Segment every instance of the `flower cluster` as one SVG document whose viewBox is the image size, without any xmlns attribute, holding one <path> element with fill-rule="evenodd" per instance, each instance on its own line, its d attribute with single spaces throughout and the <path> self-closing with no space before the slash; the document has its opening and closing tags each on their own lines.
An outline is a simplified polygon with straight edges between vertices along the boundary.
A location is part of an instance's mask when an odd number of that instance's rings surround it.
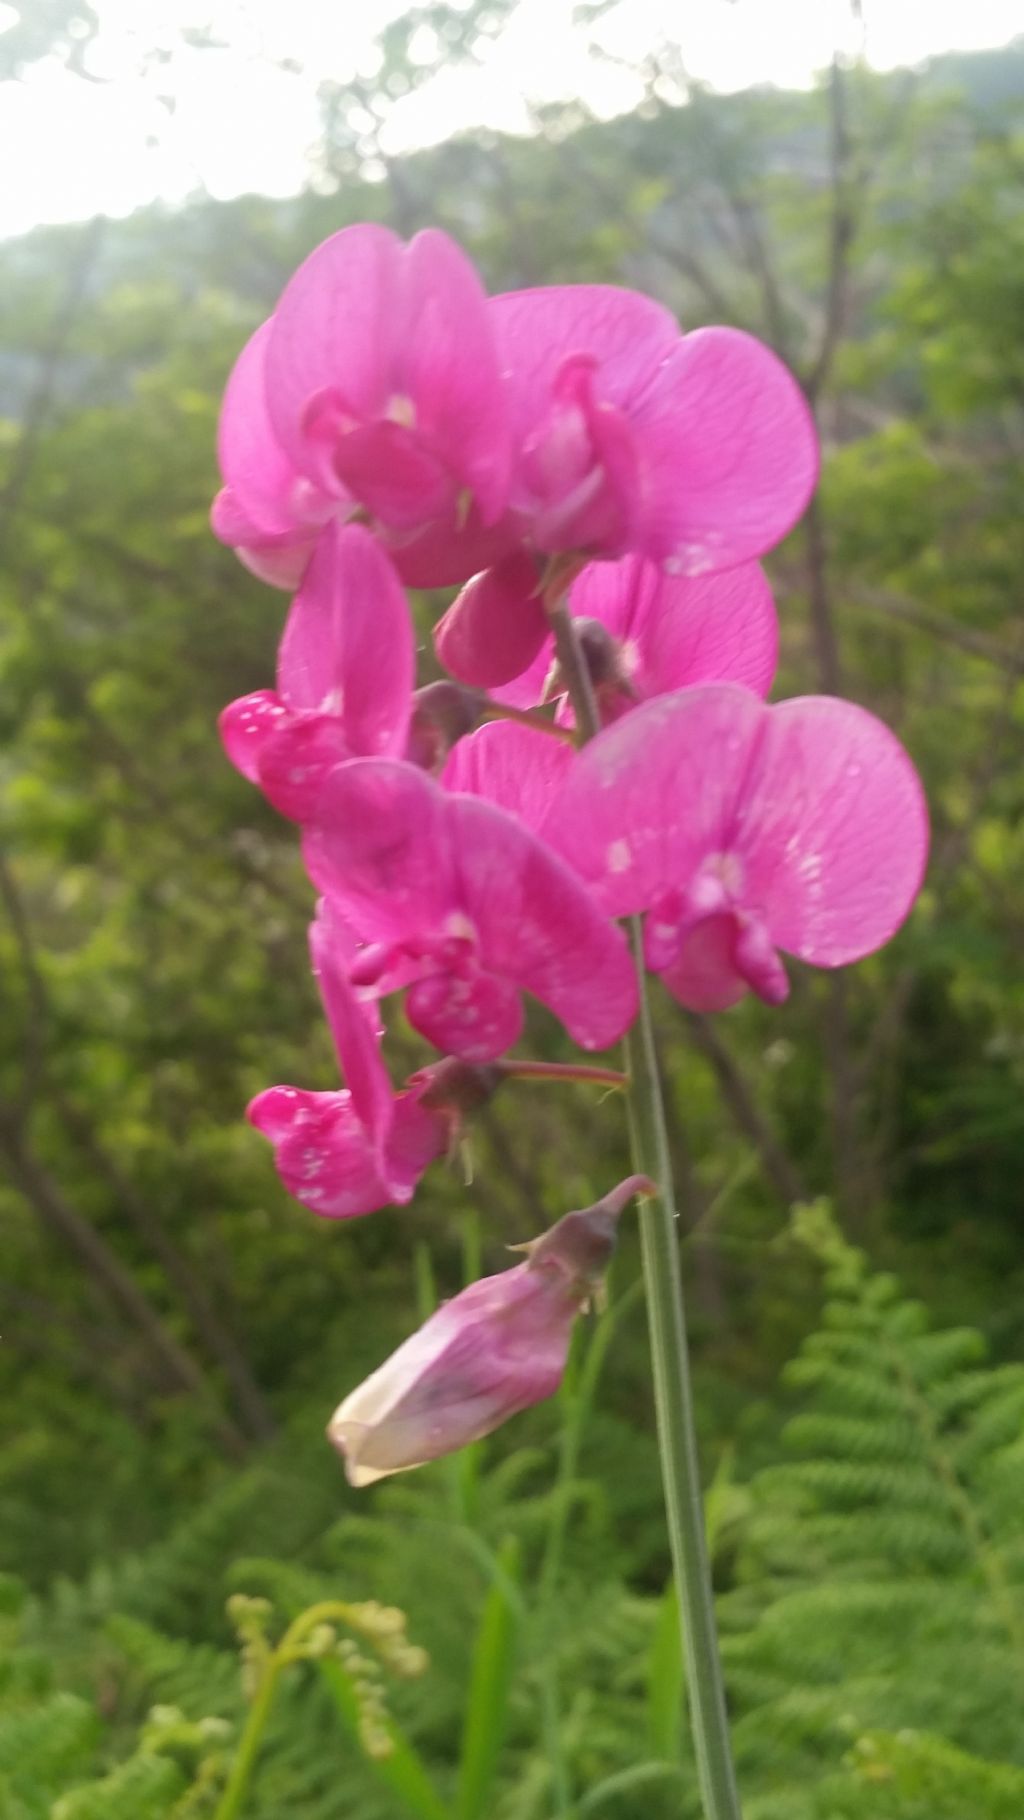
<svg viewBox="0 0 1024 1820">
<path fill-rule="evenodd" d="M 218 442 L 224 485 L 213 506 L 213 529 L 257 575 L 295 592 L 280 646 L 275 686 L 230 704 L 220 722 L 229 758 L 300 831 L 305 864 L 320 895 L 311 952 L 345 1085 L 332 1093 L 272 1086 L 249 1106 L 291 1193 L 319 1214 L 345 1218 L 409 1200 L 424 1169 L 450 1149 L 465 1116 L 519 1065 L 506 1057 L 522 1034 L 524 993 L 542 1002 L 582 1049 L 603 1051 L 624 1035 L 638 1011 L 636 971 L 618 917 L 642 917 L 645 963 L 685 1007 L 717 1012 L 751 991 L 778 1005 L 789 991 L 784 955 L 829 968 L 855 960 L 885 943 L 911 909 L 928 847 L 926 812 L 914 768 L 893 735 L 862 708 L 823 696 L 766 705 L 778 649 L 774 602 L 758 559 L 788 532 L 805 507 L 818 472 L 814 426 L 797 383 L 765 346 L 729 327 L 683 332 L 650 298 L 608 285 L 541 288 L 488 298 L 468 258 L 433 229 L 404 244 L 382 226 L 343 228 L 306 259 L 239 358 L 226 390 Z M 558 1248 L 458 1297 L 340 1410 L 334 1425 L 360 1481 L 442 1451 L 553 1386 L 585 1278 L 552 1261 Z M 401 993 L 408 1023 L 441 1054 L 395 1093 L 381 1055 L 381 1003 Z M 416 688 L 416 638 L 404 587 L 461 587 L 434 630 L 435 654 L 450 681 Z M 601 730 L 578 727 L 557 624 L 587 676 Z M 436 1395 L 455 1375 L 465 1391 L 444 1404 L 473 1413 L 440 1420 Z"/>
</svg>

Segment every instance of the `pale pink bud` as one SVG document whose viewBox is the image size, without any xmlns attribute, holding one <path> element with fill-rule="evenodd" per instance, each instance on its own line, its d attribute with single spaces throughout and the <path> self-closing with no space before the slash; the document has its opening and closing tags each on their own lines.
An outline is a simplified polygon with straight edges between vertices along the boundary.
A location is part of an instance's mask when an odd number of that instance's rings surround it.
<svg viewBox="0 0 1024 1820">
<path fill-rule="evenodd" d="M 327 1436 L 343 1455 L 350 1484 L 359 1487 L 456 1450 L 486 1435 L 511 1416 L 554 1393 L 563 1375 L 575 1318 L 595 1292 L 614 1247 L 617 1219 L 633 1195 L 654 1193 L 653 1185 L 643 1176 L 631 1176 L 589 1209 L 571 1212 L 526 1249 L 527 1261 L 498 1275 L 477 1281 L 444 1305 L 375 1372 L 346 1398 L 331 1420 Z"/>
</svg>

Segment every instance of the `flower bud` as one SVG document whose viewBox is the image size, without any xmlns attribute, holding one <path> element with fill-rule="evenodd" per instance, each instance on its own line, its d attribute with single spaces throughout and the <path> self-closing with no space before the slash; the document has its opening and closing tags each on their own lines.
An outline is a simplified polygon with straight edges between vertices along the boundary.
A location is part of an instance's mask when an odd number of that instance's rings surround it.
<svg viewBox="0 0 1024 1820">
<path fill-rule="evenodd" d="M 475 728 L 480 718 L 481 707 L 486 704 L 479 690 L 448 680 L 439 680 L 419 688 L 412 696 L 412 711 L 405 757 L 408 761 L 434 774 L 440 772 L 449 753 L 458 740 Z"/>
<path fill-rule="evenodd" d="M 349 1482 L 358 1487 L 447 1454 L 484 1436 L 514 1414 L 554 1393 L 562 1379 L 575 1317 L 593 1295 L 614 1248 L 617 1219 L 632 1196 L 655 1192 L 646 1177 L 633 1175 L 589 1209 L 569 1213 L 544 1235 L 526 1246 L 526 1262 L 471 1285 L 442 1307 L 338 1407 L 327 1434 L 344 1457 Z"/>
</svg>

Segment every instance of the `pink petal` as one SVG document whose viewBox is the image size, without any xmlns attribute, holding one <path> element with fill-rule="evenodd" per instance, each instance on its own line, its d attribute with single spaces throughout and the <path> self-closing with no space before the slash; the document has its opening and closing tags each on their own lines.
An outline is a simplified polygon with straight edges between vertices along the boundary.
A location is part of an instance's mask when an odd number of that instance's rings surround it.
<svg viewBox="0 0 1024 1820">
<path fill-rule="evenodd" d="M 402 324 L 394 302 L 400 293 L 402 245 L 391 231 L 375 224 L 361 224 L 341 229 L 313 251 L 293 275 L 272 318 L 266 351 L 266 401 L 276 436 L 294 466 L 318 482 L 321 470 L 306 432 L 307 408 L 316 397 L 336 393 L 355 420 L 370 421 L 386 413 Z"/>
<path fill-rule="evenodd" d="M 406 585 L 416 588 L 446 587 L 459 584 L 501 560 L 521 539 L 519 524 L 509 516 L 490 527 L 483 527 L 475 505 L 464 513 L 461 502 L 456 502 L 436 521 L 411 534 L 384 528 L 383 537 L 397 571 Z"/>
<path fill-rule="evenodd" d="M 516 550 L 495 566 L 469 581 L 435 627 L 434 639 L 437 656 L 450 675 L 471 686 L 488 689 L 519 675 L 530 664 L 549 633 L 535 561 L 524 551 Z"/>
<path fill-rule="evenodd" d="M 407 601 L 392 566 L 369 531 L 360 525 L 331 526 L 324 532 L 289 615 L 278 656 L 278 687 L 290 707 L 326 710 L 341 717 L 350 755 L 366 756 L 403 751 L 408 733 L 415 668 L 414 636 Z"/>
<path fill-rule="evenodd" d="M 489 307 L 496 334 L 502 369 L 509 375 L 514 447 L 520 447 L 548 412 L 555 378 L 568 356 L 590 353 L 599 362 L 595 389 L 602 400 L 622 408 L 652 380 L 679 337 L 678 325 L 669 312 L 647 297 L 626 289 L 601 284 L 535 288 L 492 298 Z"/>
<path fill-rule="evenodd" d="M 259 752 L 257 780 L 268 800 L 279 813 L 303 825 L 315 819 L 324 783 L 335 767 L 352 757 L 343 723 L 336 715 L 308 713 L 289 715 L 264 741 Z"/>
<path fill-rule="evenodd" d="M 754 338 L 738 330 L 713 326 L 684 336 L 632 415 L 649 474 L 646 521 L 640 546 L 646 554 L 691 575 L 720 571 L 763 554 L 785 536 L 805 509 L 818 477 L 817 437 L 809 407 L 795 380 L 774 354 Z"/>
<path fill-rule="evenodd" d="M 387 526 L 398 531 L 413 530 L 443 514 L 450 507 L 453 491 L 452 476 L 435 452 L 403 424 L 387 421 L 379 421 L 352 429 L 339 439 L 332 453 L 333 466 L 352 493 Z"/>
<path fill-rule="evenodd" d="M 685 887 L 707 856 L 727 850 L 733 838 L 744 779 L 763 726 L 766 710 L 756 697 L 736 685 L 718 683 L 659 697 L 637 707 L 591 741 L 578 755 L 544 829 L 545 838 L 591 886 L 604 909 L 614 915 L 634 914 L 648 908 L 664 890 Z"/>
<path fill-rule="evenodd" d="M 227 756 L 239 772 L 252 783 L 260 783 L 260 758 L 268 742 L 290 718 L 289 710 L 278 694 L 272 691 L 259 691 L 230 703 L 221 713 L 218 724 L 221 737 Z"/>
<path fill-rule="evenodd" d="M 341 1073 L 351 1096 L 352 1106 L 372 1142 L 379 1147 L 385 1143 L 392 1125 L 393 1097 L 390 1080 L 380 1056 L 380 1033 L 375 1008 L 361 1002 L 349 981 L 348 968 L 351 957 L 351 940 L 328 903 L 321 902 L 310 930 L 311 959 L 338 1058 Z"/>
<path fill-rule="evenodd" d="M 920 780 L 903 746 L 879 720 L 853 703 L 825 696 L 791 699 L 768 711 L 768 728 L 756 756 L 744 794 L 744 851 L 748 862 L 746 895 L 759 903 L 776 945 L 820 966 L 833 967 L 861 958 L 886 942 L 907 916 L 921 885 L 928 849 L 928 816 Z"/>
<path fill-rule="evenodd" d="M 399 354 L 403 387 L 414 404 L 416 427 L 476 497 L 484 526 L 496 523 L 506 506 L 509 480 L 510 441 L 506 407 L 492 325 L 482 285 L 470 260 L 446 234 L 432 228 L 416 234 L 405 253 L 404 287 L 405 307 Z"/>
<path fill-rule="evenodd" d="M 359 759 L 338 767 L 328 778 L 320 799 L 316 823 L 308 829 L 303 853 L 316 885 L 336 902 L 341 913 L 363 941 L 387 944 L 437 930 L 458 906 L 456 863 L 449 831 L 446 798 L 436 783 L 417 767 L 394 760 Z"/>
<path fill-rule="evenodd" d="M 479 932 L 481 965 L 531 992 L 553 1011 L 576 1041 L 589 1050 L 605 1048 L 622 1035 L 636 1014 L 637 992 L 633 965 L 622 933 L 608 921 L 570 871 L 533 834 L 494 806 L 475 797 L 456 795 L 448 799 L 450 820 L 457 839 L 462 903 Z"/>
<path fill-rule="evenodd" d="M 384 1169 L 394 1200 L 401 1205 L 408 1201 L 429 1163 L 444 1154 L 448 1147 L 449 1133 L 445 1119 L 425 1110 L 413 1094 L 404 1093 L 396 1096 L 393 1105 L 393 1120 L 384 1155 Z"/>
<path fill-rule="evenodd" d="M 482 797 L 508 812 L 536 832 L 540 830 L 560 792 L 575 755 L 571 746 L 562 740 L 525 726 L 507 721 L 488 723 L 455 744 L 440 778 L 448 790 Z"/>
<path fill-rule="evenodd" d="M 218 429 L 218 458 L 226 485 L 240 513 L 263 534 L 288 533 L 297 525 L 294 501 L 300 471 L 278 443 L 268 413 L 265 386 L 267 349 L 273 324 L 272 317 L 255 332 L 240 353 L 226 385 Z M 227 526 L 227 506 L 221 506 L 221 522 Z M 240 541 L 237 535 L 223 538 L 232 544 Z"/>
<path fill-rule="evenodd" d="M 261 580 L 292 592 L 299 584 L 317 539 L 318 531 L 304 526 L 288 532 L 265 534 L 243 510 L 237 496 L 228 488 L 222 488 L 213 501 L 210 518 L 212 532 L 220 541 L 233 549 L 244 566 Z"/>
<path fill-rule="evenodd" d="M 644 558 L 634 556 L 617 563 L 591 564 L 579 577 L 569 597 L 572 613 L 597 619 L 623 644 L 624 665 L 637 695 L 643 699 L 694 684 L 721 680 L 738 682 L 762 697 L 772 685 L 777 660 L 778 624 L 770 589 L 759 564 L 745 564 L 726 573 L 698 577 L 670 576 Z"/>
<path fill-rule="evenodd" d="M 375 1144 L 358 1118 L 349 1093 L 313 1093 L 277 1086 L 254 1098 L 247 1110 L 247 1118 L 273 1142 L 278 1173 L 288 1192 L 311 1210 L 325 1217 L 346 1218 L 366 1214 L 397 1199 L 383 1173 Z M 411 1199 L 411 1189 L 400 1198 Z"/>
<path fill-rule="evenodd" d="M 548 685 L 555 658 L 553 637 L 548 633 L 536 655 L 520 675 L 504 684 L 491 686 L 489 692 L 496 702 L 519 708 L 530 708 L 544 703 L 548 698 Z M 568 710 L 565 716 L 559 715 L 559 719 L 572 720 Z"/>
<path fill-rule="evenodd" d="M 660 973 L 668 990 L 688 1009 L 704 1013 L 726 1010 L 739 1001 L 748 992 L 748 982 L 735 968 L 736 923 L 732 914 L 707 917 L 689 933 L 680 956 Z"/>
<path fill-rule="evenodd" d="M 482 973 L 465 980 L 451 974 L 430 975 L 410 985 L 405 1004 L 406 1015 L 413 1027 L 444 1054 L 451 1054 L 470 1062 L 487 1062 L 500 1056 L 517 1041 L 522 1029 L 523 1015 L 519 990 L 491 974 Z"/>
</svg>

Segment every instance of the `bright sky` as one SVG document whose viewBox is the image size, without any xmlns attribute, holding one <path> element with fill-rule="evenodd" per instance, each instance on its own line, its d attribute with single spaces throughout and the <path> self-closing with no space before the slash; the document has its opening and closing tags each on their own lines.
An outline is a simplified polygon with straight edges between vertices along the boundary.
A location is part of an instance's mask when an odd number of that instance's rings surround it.
<svg viewBox="0 0 1024 1820">
<path fill-rule="evenodd" d="M 202 188 L 221 199 L 251 190 L 284 197 L 302 187 L 318 128 L 318 84 L 375 71 L 374 38 L 383 25 L 406 10 L 403 0 L 184 0 L 94 0 L 102 28 L 86 59 L 92 82 L 67 72 L 57 63 L 36 65 L 21 82 L 0 87 L 0 166 L 7 176 L 0 199 L 0 236 L 20 233 L 36 223 L 80 219 L 97 212 L 119 215 L 158 196 L 174 201 Z M 481 121 L 510 131 L 529 130 L 525 98 L 537 102 L 581 95 L 602 116 L 631 107 L 639 96 L 638 82 L 629 70 L 594 56 L 573 21 L 573 0 L 522 0 L 512 23 L 478 68 L 449 69 L 394 106 L 387 130 L 390 151 L 429 143 Z M 605 48 L 629 64 L 660 39 L 679 45 L 689 72 L 726 91 L 765 82 L 786 86 L 806 85 L 839 45 L 855 43 L 850 0 L 620 0 L 597 30 Z M 943 49 L 971 49 L 1002 44 L 1024 28 L 1023 0 L 863 0 L 868 60 L 881 69 L 912 63 Z M 224 49 L 190 49 L 179 34 L 203 27 L 225 43 Z M 0 0 L 0 30 L 14 16 Z"/>
</svg>

